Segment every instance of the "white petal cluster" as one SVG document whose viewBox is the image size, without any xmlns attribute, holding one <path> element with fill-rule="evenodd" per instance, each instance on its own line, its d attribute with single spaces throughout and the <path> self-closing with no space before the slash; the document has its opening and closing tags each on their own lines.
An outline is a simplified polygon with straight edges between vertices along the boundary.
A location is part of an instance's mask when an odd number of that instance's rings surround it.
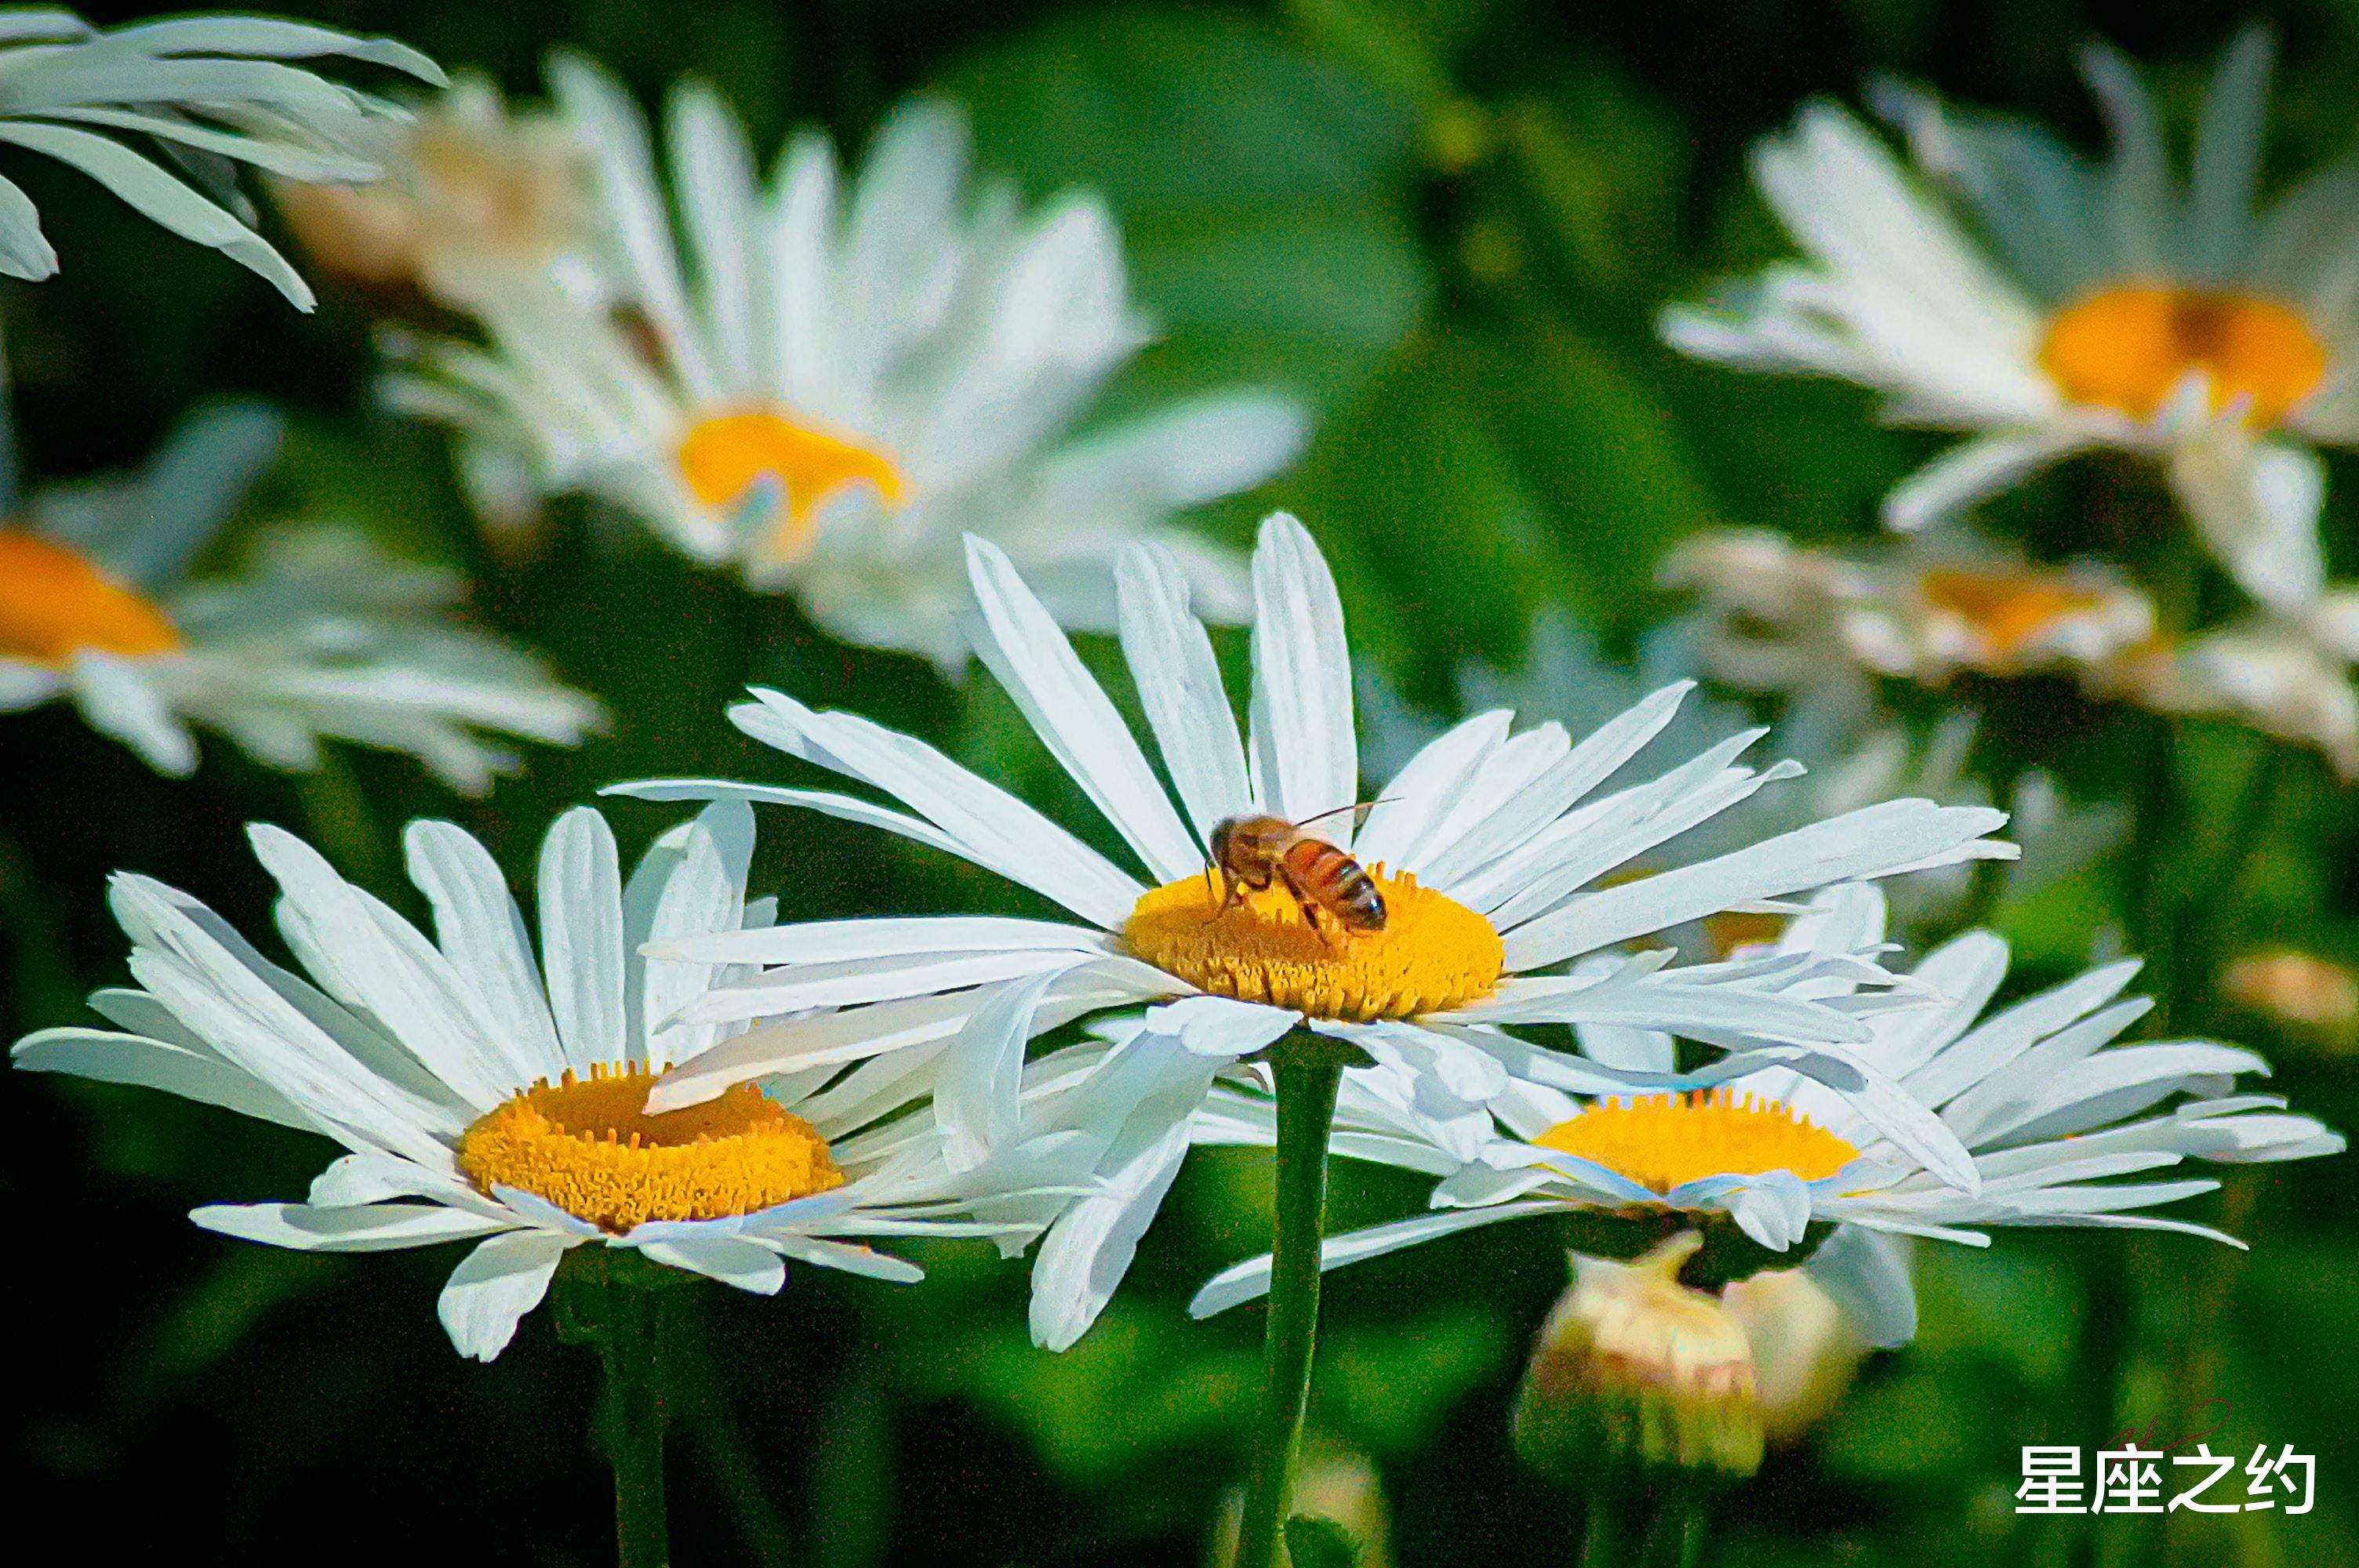
<svg viewBox="0 0 2359 1568">
<path fill-rule="evenodd" d="M 1816 1221 L 1837 1227 L 1801 1266 L 1844 1307 L 1873 1345 L 1900 1344 L 1914 1336 L 1915 1304 L 1908 1270 L 1890 1238 L 1913 1236 L 1986 1247 L 1993 1226 L 2082 1226 L 2176 1230 L 2244 1245 L 2211 1227 L 2149 1210 L 2216 1188 L 2209 1178 L 2126 1181 L 2197 1159 L 2227 1163 L 2292 1160 L 2341 1152 L 2344 1138 L 2271 1096 L 2239 1092 L 2238 1077 L 2269 1071 L 2256 1053 L 2205 1040 L 2114 1043 L 2152 1003 L 2121 995 L 2139 966 L 2112 963 L 1984 1015 L 2007 972 L 2008 947 L 1995 934 L 1974 930 L 1935 948 L 1908 975 L 1920 1006 L 1879 1011 L 1864 1020 L 1869 1039 L 1847 1052 L 1860 1076 L 1739 1053 L 1695 1072 L 1678 1071 L 1669 1033 L 1583 1031 L 1579 1058 L 1535 1052 L 1485 1103 L 1473 1136 L 1462 1117 L 1436 1118 L 1425 1074 L 1393 1064 L 1347 1073 L 1337 1121 L 1336 1152 L 1433 1174 L 1432 1213 L 1329 1239 L 1322 1259 L 1332 1268 L 1479 1226 L 1577 1207 L 1646 1206 L 1726 1216 L 1765 1249 L 1789 1250 Z M 1858 1157 L 1832 1174 L 1807 1181 L 1789 1170 L 1727 1171 L 1658 1194 L 1618 1172 L 1535 1141 L 1597 1101 L 1721 1086 L 1785 1107 L 1850 1142 Z M 1853 952 L 1881 938 L 1885 910 L 1876 889 L 1849 885 L 1824 892 L 1778 945 L 1779 954 Z M 1223 1088 L 1197 1119 L 1199 1141 L 1270 1144 L 1275 1129 L 1266 1092 Z M 1266 1257 L 1227 1270 L 1201 1291 L 1190 1310 L 1205 1316 L 1266 1292 Z M 1970 1152 L 1963 1171 L 1929 1166 L 1924 1152 L 1945 1145 Z"/>
<path fill-rule="evenodd" d="M 1289 398 L 1254 391 L 1199 397 L 1113 427 L 1075 433 L 1102 390 L 1152 334 L 1129 301 L 1119 234 L 1103 200 L 1077 190 L 1029 214 L 1005 183 L 970 189 L 971 139 L 963 113 L 942 100 L 913 99 L 887 116 L 854 175 L 840 176 L 834 148 L 816 131 L 794 138 L 766 181 L 735 119 L 709 89 L 687 82 L 670 95 L 665 139 L 679 225 L 671 221 L 646 124 L 622 88 L 587 60 L 560 56 L 549 69 L 560 108 L 596 161 L 597 287 L 587 291 L 555 275 L 523 279 L 469 300 L 489 345 L 434 344 L 387 389 L 396 406 L 458 430 L 468 470 L 547 495 L 586 492 L 639 520 L 695 560 L 736 566 L 752 587 L 794 592 L 820 622 L 848 641 L 926 654 L 954 673 L 967 665 L 962 535 L 988 537 L 1024 566 L 1066 625 L 1112 625 L 1111 555 L 1125 540 L 1158 538 L 1181 555 L 1208 611 L 1234 622 L 1245 608 L 1229 557 L 1166 526 L 1170 514 L 1253 487 L 1292 459 L 1304 436 L 1304 415 Z M 809 483 L 781 473 L 719 503 L 698 492 L 683 465 L 683 444 L 700 425 L 766 413 L 882 460 L 897 482 Z"/>
<path fill-rule="evenodd" d="M 2201 538 L 2253 599 L 2298 615 L 2321 589 L 2324 567 L 2316 527 L 2325 476 L 2314 445 L 2359 446 L 2359 159 L 2320 170 L 2263 210 L 2256 200 L 2271 42 L 2255 28 L 2224 54 L 2205 101 L 2189 182 L 2172 176 L 2157 107 L 2127 60 L 2098 46 L 2082 62 L 2113 138 L 2108 159 L 2093 168 L 2040 127 L 1947 107 L 1919 91 L 1880 82 L 1876 104 L 1905 135 L 1913 168 L 1844 109 L 1821 102 L 1754 151 L 1755 184 L 1806 256 L 1771 268 L 1718 303 L 1667 311 L 1663 334 L 1682 351 L 1746 369 L 1839 376 L 1883 393 L 1893 422 L 1973 433 L 1889 494 L 1883 510 L 1889 526 L 1910 531 L 1944 520 L 2074 452 L 2110 447 L 2157 458 Z M 2218 402 L 2202 373 L 2190 372 L 2147 417 L 2071 397 L 2040 356 L 2050 313 L 2107 288 L 2134 285 L 2264 299 L 2291 311 L 2327 355 L 2327 373 L 2273 428 L 2256 427 L 2249 407 Z"/>
<path fill-rule="evenodd" d="M 953 1172 L 928 1141 L 896 1135 L 864 1148 L 856 1136 L 926 1095 L 927 1075 L 799 1075 L 772 1087 L 771 1097 L 827 1139 L 847 1182 L 834 1189 L 729 1219 L 649 1222 L 614 1235 L 517 1189 L 482 1190 L 457 1165 L 456 1144 L 472 1121 L 536 1082 L 630 1065 L 658 1070 L 714 1047 L 736 1030 L 673 1021 L 680 1004 L 716 978 L 704 964 L 641 957 L 643 945 L 765 925 L 770 907 L 744 898 L 754 829 L 747 808 L 726 803 L 660 838 L 625 882 L 606 822 L 588 807 L 560 816 L 541 848 L 538 876 L 539 954 L 489 851 L 449 822 L 414 822 L 405 837 L 409 873 L 435 914 L 431 940 L 293 837 L 268 826 L 252 829 L 253 848 L 281 892 L 277 923 L 305 974 L 276 966 L 196 899 L 142 876 L 117 875 L 111 906 L 132 942 L 133 989 L 99 991 L 92 1002 L 117 1029 L 46 1029 L 16 1044 L 17 1066 L 150 1087 L 326 1136 L 345 1147 L 301 1202 L 207 1206 L 191 1217 L 211 1230 L 310 1251 L 368 1251 L 480 1238 L 442 1293 L 440 1316 L 461 1353 L 488 1360 L 505 1346 L 571 1248 L 603 1243 L 765 1294 L 780 1289 L 788 1260 L 908 1281 L 919 1270 L 864 1244 L 870 1237 L 1027 1234 L 1022 1221 L 973 1219 L 979 1198 L 1016 1196 L 1057 1172 L 1018 1146 L 991 1163 Z"/>
<path fill-rule="evenodd" d="M 432 61 L 401 44 L 275 18 L 231 16 L 168 18 L 100 31 L 63 10 L 19 6 L 0 18 L 0 140 L 67 164 L 93 178 L 160 226 L 223 253 L 272 282 L 299 308 L 310 309 L 314 296 L 285 259 L 253 229 L 253 212 L 234 183 L 239 164 L 299 180 L 343 183 L 374 180 L 383 170 L 374 155 L 379 122 L 401 114 L 394 104 L 328 80 L 292 61 L 342 59 L 386 68 L 439 86 L 445 79 Z M 28 196 L 0 177 L 0 275 L 38 281 L 56 273 L 59 263 Z"/>
<path fill-rule="evenodd" d="M 595 702 L 555 682 L 532 658 L 450 614 L 462 586 L 455 574 L 396 559 L 355 530 L 330 524 L 270 533 L 235 576 L 190 576 L 190 568 L 280 449 L 281 420 L 258 406 L 234 406 L 193 416 L 136 476 L 60 486 L 31 500 L 32 532 L 148 598 L 178 633 L 179 646 L 138 654 L 87 646 L 57 660 L 0 651 L 0 712 L 69 698 L 89 722 L 168 774 L 190 773 L 198 757 L 192 725 L 220 731 L 266 765 L 299 772 L 317 767 L 322 739 L 342 740 L 414 755 L 451 787 L 479 794 L 516 759 L 495 736 L 574 746 L 600 719 Z"/>
<path fill-rule="evenodd" d="M 905 810 L 832 791 L 694 779 L 616 787 L 658 799 L 722 798 L 793 806 L 884 828 L 995 871 L 1071 911 L 1076 922 L 961 917 L 823 921 L 683 944 L 665 953 L 760 968 L 692 1003 L 682 1016 L 707 1022 L 767 1021 L 669 1076 L 654 1103 L 690 1105 L 743 1078 L 898 1054 L 977 1064 L 950 1075 L 940 1100 L 973 1129 L 1025 1125 L 1024 1043 L 1073 1020 L 1145 1003 L 1151 1011 L 1114 1047 L 1105 1072 L 1167 1073 L 1108 1149 L 1127 1184 L 1103 1226 L 1064 1229 L 1093 1260 L 1067 1261 L 1053 1237 L 1035 1271 L 1035 1335 L 1067 1345 L 1094 1318 L 1185 1150 L 1180 1126 L 1215 1075 L 1300 1025 L 1355 1044 L 1378 1061 L 1430 1068 L 1423 1080 L 1475 1112 L 1528 1051 L 1505 1026 L 1544 1022 L 1656 1030 L 1807 1063 L 1834 1060 L 1872 1037 L 1862 1013 L 1890 1003 L 1870 957 L 1809 952 L 1728 965 L 1665 968 L 1670 949 L 1615 957 L 1622 945 L 1725 910 L 1769 904 L 1832 882 L 2013 854 L 1985 837 L 2006 821 L 1996 810 L 1891 800 L 1618 886 L 1613 873 L 1797 771 L 1737 762 L 1760 731 L 1733 736 L 1658 777 L 1617 785 L 1617 775 L 1672 719 L 1687 687 L 1663 689 L 1578 741 L 1553 722 L 1514 733 L 1508 712 L 1478 714 L 1428 745 L 1380 790 L 1364 826 L 1335 813 L 1361 799 L 1350 658 L 1332 578 L 1307 530 L 1282 514 L 1266 524 L 1256 555 L 1250 730 L 1242 733 L 1179 565 L 1155 546 L 1131 548 L 1119 561 L 1122 647 L 1177 804 L 1109 698 L 1002 551 L 970 542 L 980 653 L 1049 750 L 1158 884 L 1201 876 L 1216 824 L 1252 812 L 1310 820 L 1361 860 L 1407 873 L 1483 916 L 1504 939 L 1506 973 L 1488 997 L 1413 1017 L 1354 1022 L 1210 994 L 1135 954 L 1123 930 L 1148 885 L 1024 802 L 909 736 L 765 690 L 730 715 L 753 738 L 898 799 Z M 1854 982 L 1821 1001 L 1812 984 L 1834 972 Z M 1085 1074 L 1060 1093 L 1101 1093 Z"/>
</svg>

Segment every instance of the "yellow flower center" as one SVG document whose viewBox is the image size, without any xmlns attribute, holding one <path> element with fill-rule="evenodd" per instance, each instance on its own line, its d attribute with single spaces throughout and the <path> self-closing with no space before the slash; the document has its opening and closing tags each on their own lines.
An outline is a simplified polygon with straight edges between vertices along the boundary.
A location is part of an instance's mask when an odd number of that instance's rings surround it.
<svg viewBox="0 0 2359 1568">
<path fill-rule="evenodd" d="M 741 503 L 755 484 L 767 477 L 783 488 L 786 506 L 774 543 L 777 554 L 793 560 L 808 550 L 817 513 L 831 498 L 857 482 L 873 485 L 886 503 L 897 505 L 907 499 L 911 487 L 894 460 L 884 453 L 797 423 L 779 412 L 761 408 L 715 415 L 692 425 L 681 443 L 678 456 L 684 481 L 691 493 L 707 507 L 728 510 Z"/>
<path fill-rule="evenodd" d="M 618 1234 L 650 1220 L 712 1219 L 746 1214 L 837 1187 L 844 1181 L 822 1137 L 746 1083 L 734 1086 L 712 1101 L 652 1116 L 645 1105 L 656 1075 L 645 1065 L 595 1066 L 586 1080 L 568 1070 L 555 1086 L 543 1080 L 481 1117 L 461 1137 L 457 1162 L 481 1189 L 507 1186 L 532 1193 L 577 1217 Z"/>
<path fill-rule="evenodd" d="M 1928 604 L 1967 623 L 1987 644 L 1994 656 L 2012 655 L 2066 619 L 2103 609 L 2105 600 L 2098 591 L 2060 578 L 2031 573 L 1990 572 L 1951 568 L 1927 569 L 1919 579 L 1918 590 Z"/>
<path fill-rule="evenodd" d="M 1350 932 L 1329 915 L 1309 925 L 1294 897 L 1280 884 L 1247 893 L 1238 903 L 1224 907 L 1219 872 L 1191 876 L 1154 890 L 1141 897 L 1125 926 L 1125 940 L 1142 959 L 1209 992 L 1295 1011 L 1319 1018 L 1361 1021 L 1406 1017 L 1460 1005 L 1490 993 L 1505 962 L 1501 939 L 1484 917 L 1406 875 L 1389 876 L 1379 864 L 1369 871 L 1383 896 L 1387 917 L 1381 931 Z"/>
<path fill-rule="evenodd" d="M 2213 412 L 2247 399 L 2253 424 L 2272 427 L 2321 383 L 2329 367 L 2327 351 L 2301 318 L 2283 306 L 2260 298 L 2148 286 L 2132 286 L 2105 290 L 2068 306 L 2051 320 L 2039 352 L 2039 362 L 2071 401 L 2111 407 L 2142 419 L 2154 414 L 2183 375 L 2200 370 L 2209 374 Z"/>
<path fill-rule="evenodd" d="M 82 554 L 29 533 L 0 530 L 0 655 L 60 664 L 78 652 L 90 651 L 136 656 L 172 652 L 180 646 L 179 634 L 165 614 L 143 597 L 111 579 Z"/>
<path fill-rule="evenodd" d="M 1660 1195 L 1684 1183 L 1721 1174 L 1760 1174 L 1783 1169 L 1808 1182 L 1835 1174 L 1859 1152 L 1849 1142 L 1798 1116 L 1784 1103 L 1723 1089 L 1601 1101 L 1539 1135 L 1537 1144 L 1601 1164 Z"/>
</svg>

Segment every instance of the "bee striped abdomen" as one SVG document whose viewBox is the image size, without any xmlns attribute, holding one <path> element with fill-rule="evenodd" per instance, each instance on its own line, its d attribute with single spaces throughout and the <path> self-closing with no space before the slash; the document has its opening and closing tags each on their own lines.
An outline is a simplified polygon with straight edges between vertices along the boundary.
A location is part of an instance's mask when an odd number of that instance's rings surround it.
<svg viewBox="0 0 2359 1568">
<path fill-rule="evenodd" d="M 1382 896 L 1372 878 L 1355 859 L 1329 841 L 1305 837 L 1288 848 L 1283 860 L 1292 880 L 1350 930 L 1376 930 L 1384 928 L 1386 913 Z"/>
</svg>

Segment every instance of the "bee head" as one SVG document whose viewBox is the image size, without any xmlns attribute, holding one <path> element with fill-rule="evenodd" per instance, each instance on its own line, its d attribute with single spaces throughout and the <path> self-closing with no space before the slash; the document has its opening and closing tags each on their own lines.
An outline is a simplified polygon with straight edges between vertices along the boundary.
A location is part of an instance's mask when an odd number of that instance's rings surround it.
<svg viewBox="0 0 2359 1568">
<path fill-rule="evenodd" d="M 1225 866 L 1229 849 L 1237 819 L 1233 817 L 1224 819 L 1215 825 L 1210 833 L 1209 847 L 1212 863 Z"/>
</svg>

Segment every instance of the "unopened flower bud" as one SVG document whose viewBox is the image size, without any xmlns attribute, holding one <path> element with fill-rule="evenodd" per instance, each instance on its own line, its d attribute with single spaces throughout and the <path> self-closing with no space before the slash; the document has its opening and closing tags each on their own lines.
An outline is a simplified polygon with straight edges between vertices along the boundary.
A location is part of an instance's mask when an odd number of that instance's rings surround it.
<svg viewBox="0 0 2359 1568">
<path fill-rule="evenodd" d="M 1850 1386 L 1867 1348 L 1832 1298 L 1800 1270 L 1768 1270 L 1732 1283 L 1721 1299 L 1745 1334 L 1754 1354 L 1760 1411 L 1767 1442 L 1781 1446 L 1803 1439 L 1825 1422 Z"/>
<path fill-rule="evenodd" d="M 1538 1469 L 1571 1482 L 1585 1482 L 1608 1468 L 1670 1469 L 1742 1478 L 1757 1470 L 1765 1446 L 1755 1358 L 1744 1329 L 1717 1298 L 1680 1283 L 1678 1271 L 1702 1243 L 1699 1232 L 1672 1237 L 1632 1264 L 1575 1257 L 1575 1281 L 1545 1324 L 1517 1400 L 1514 1435 L 1519 1454 Z"/>
</svg>

